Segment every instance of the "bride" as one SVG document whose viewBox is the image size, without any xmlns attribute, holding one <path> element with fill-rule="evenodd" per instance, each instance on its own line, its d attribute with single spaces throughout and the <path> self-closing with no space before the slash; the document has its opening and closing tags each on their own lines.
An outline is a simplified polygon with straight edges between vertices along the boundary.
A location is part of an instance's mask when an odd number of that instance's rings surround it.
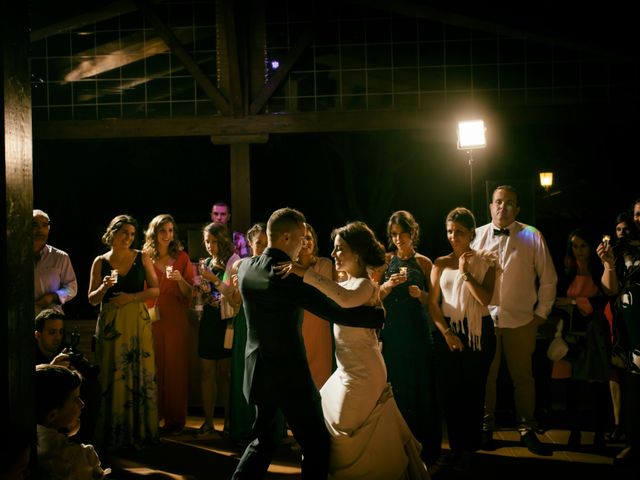
<svg viewBox="0 0 640 480">
<path fill-rule="evenodd" d="M 336 348 L 337 369 L 320 390 L 325 421 L 331 437 L 330 466 L 330 480 L 351 479 L 430 479 L 429 474 L 420 457 L 421 445 L 412 435 L 395 402 L 391 388 L 386 379 L 386 369 L 375 330 L 344 326 L 335 324 L 334 329 Z M 344 281 L 337 283 L 297 264 L 289 265 L 283 269 L 285 276 L 292 272 L 303 277 L 304 281 L 318 289 L 342 307 L 354 307 L 362 305 L 375 305 L 379 303 L 377 285 L 370 279 L 368 270 L 384 266 L 386 252 L 372 230 L 363 222 L 352 222 L 331 232 L 334 245 L 332 253 L 337 271 L 342 273 Z"/>
</svg>

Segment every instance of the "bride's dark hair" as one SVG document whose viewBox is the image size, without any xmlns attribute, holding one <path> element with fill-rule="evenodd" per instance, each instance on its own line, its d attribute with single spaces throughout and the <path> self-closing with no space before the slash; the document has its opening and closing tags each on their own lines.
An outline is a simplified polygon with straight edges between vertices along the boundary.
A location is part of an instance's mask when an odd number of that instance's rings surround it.
<svg viewBox="0 0 640 480">
<path fill-rule="evenodd" d="M 379 267 L 385 264 L 385 252 L 383 244 L 376 238 L 375 234 L 370 227 L 363 222 L 359 221 L 347 223 L 345 226 L 334 229 L 331 235 L 332 242 L 339 235 L 359 257 L 363 264 L 368 267 Z"/>
</svg>

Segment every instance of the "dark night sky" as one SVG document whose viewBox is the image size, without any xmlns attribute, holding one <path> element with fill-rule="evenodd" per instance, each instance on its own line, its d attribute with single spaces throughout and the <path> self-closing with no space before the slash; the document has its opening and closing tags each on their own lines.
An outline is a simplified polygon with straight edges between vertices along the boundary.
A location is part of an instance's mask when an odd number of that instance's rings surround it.
<svg viewBox="0 0 640 480">
<path fill-rule="evenodd" d="M 287 205 L 302 210 L 319 233 L 321 253 L 330 253 L 330 230 L 350 220 L 363 220 L 372 226 L 383 242 L 385 221 L 394 210 L 406 209 L 414 213 L 423 230 L 421 251 L 433 259 L 449 252 L 444 231 L 444 217 L 451 208 L 460 205 L 469 206 L 469 169 L 465 153 L 455 148 L 455 123 L 451 133 L 437 140 L 421 131 L 336 134 L 272 135 L 267 144 L 252 146 L 252 221 L 265 221 L 273 210 Z M 69 316 L 94 316 L 86 300 L 90 265 L 95 256 L 105 251 L 99 240 L 110 219 L 123 212 L 135 215 L 143 229 L 154 215 L 167 212 L 173 214 L 179 224 L 198 228 L 208 221 L 212 201 L 230 198 L 228 147 L 212 145 L 208 138 L 166 138 L 137 140 L 43 141 L 34 143 L 34 207 L 47 211 L 52 218 L 50 243 L 70 253 L 79 282 L 79 296 L 67 306 Z M 561 256 L 567 232 L 578 226 L 589 226 L 599 233 L 612 229 L 615 215 L 640 195 L 636 178 L 628 172 L 637 170 L 637 161 L 626 144 L 631 133 L 617 124 L 607 127 L 607 122 L 589 127 L 586 132 L 574 127 L 535 125 L 505 127 L 505 121 L 500 125 L 487 125 L 488 148 L 476 152 L 474 166 L 475 211 L 479 224 L 486 223 L 485 181 L 514 184 L 523 191 L 523 208 L 520 219 L 540 227 L 556 256 Z M 537 172 L 548 169 L 555 173 L 552 197 L 538 187 Z M 525 193 L 532 181 L 535 195 Z"/>
</svg>

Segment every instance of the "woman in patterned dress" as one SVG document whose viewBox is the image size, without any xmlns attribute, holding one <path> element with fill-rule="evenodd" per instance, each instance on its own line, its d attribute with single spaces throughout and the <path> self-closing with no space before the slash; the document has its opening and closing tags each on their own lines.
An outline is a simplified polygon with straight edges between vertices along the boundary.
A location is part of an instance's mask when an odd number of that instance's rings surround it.
<svg viewBox="0 0 640 480">
<path fill-rule="evenodd" d="M 137 221 L 129 215 L 118 215 L 110 223 L 102 237 L 102 242 L 110 247 L 109 251 L 96 257 L 92 264 L 88 297 L 90 304 L 101 306 L 96 329 L 96 359 L 100 367 L 100 380 L 102 392 L 102 399 L 96 431 L 96 444 L 101 448 L 112 450 L 132 445 L 139 447 L 158 440 L 158 422 L 155 357 L 150 316 L 144 304 L 145 300 L 157 297 L 159 293 L 158 280 L 150 256 L 133 247 L 138 227 Z"/>
</svg>

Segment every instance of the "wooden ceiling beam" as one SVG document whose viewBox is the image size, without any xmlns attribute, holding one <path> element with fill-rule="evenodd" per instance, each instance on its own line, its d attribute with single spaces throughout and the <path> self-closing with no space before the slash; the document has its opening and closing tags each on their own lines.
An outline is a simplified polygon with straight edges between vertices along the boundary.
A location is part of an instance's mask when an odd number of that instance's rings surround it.
<svg viewBox="0 0 640 480">
<path fill-rule="evenodd" d="M 223 114 L 229 115 L 233 112 L 229 103 L 221 93 L 204 73 L 182 45 L 171 29 L 167 27 L 147 0 L 132 0 L 143 13 L 146 19 L 151 23 L 158 34 L 169 47 L 195 79 L 198 84 L 204 91 Z"/>
<path fill-rule="evenodd" d="M 88 25 L 110 19 L 137 10 L 137 7 L 129 0 L 120 0 L 112 3 L 101 8 L 75 16 L 42 28 L 33 31 L 30 35 L 30 41 L 34 42 L 51 36 L 57 34 L 81 28 Z"/>
<path fill-rule="evenodd" d="M 453 116 L 457 110 L 453 108 L 416 111 L 365 111 L 343 112 L 317 112 L 293 114 L 257 115 L 240 118 L 220 116 L 203 116 L 193 117 L 117 120 L 33 121 L 33 135 L 35 140 L 134 138 L 193 136 L 224 136 L 305 133 L 412 130 L 429 130 L 445 127 L 444 132 L 450 132 L 455 144 L 455 131 L 458 119 Z M 508 119 L 510 124 L 528 125 L 533 124 L 581 124 L 605 117 L 622 122 L 632 113 L 632 107 L 602 109 L 584 105 L 569 107 L 565 105 L 556 107 L 543 106 L 535 107 L 502 108 L 476 112 L 490 125 Z"/>
</svg>

